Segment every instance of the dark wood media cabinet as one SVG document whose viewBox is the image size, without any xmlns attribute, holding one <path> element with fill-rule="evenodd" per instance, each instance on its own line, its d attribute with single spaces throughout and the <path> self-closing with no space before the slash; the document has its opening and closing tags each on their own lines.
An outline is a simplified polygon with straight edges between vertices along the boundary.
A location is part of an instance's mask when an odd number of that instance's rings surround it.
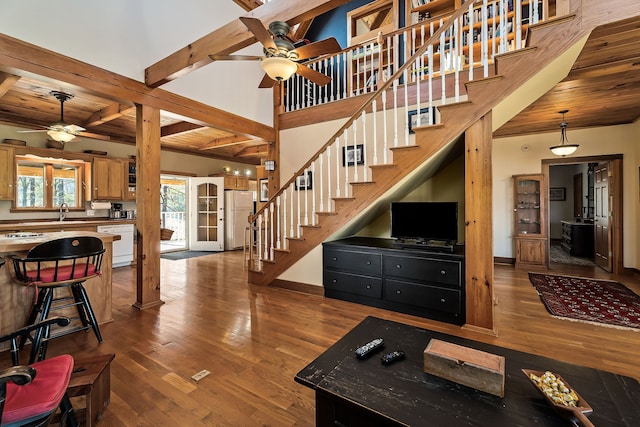
<svg viewBox="0 0 640 427">
<path fill-rule="evenodd" d="M 456 246 L 453 253 L 416 249 L 394 247 L 392 239 L 360 237 L 359 236 L 323 243 L 323 283 L 326 297 L 334 298 L 461 325 L 465 323 L 464 246 Z"/>
</svg>

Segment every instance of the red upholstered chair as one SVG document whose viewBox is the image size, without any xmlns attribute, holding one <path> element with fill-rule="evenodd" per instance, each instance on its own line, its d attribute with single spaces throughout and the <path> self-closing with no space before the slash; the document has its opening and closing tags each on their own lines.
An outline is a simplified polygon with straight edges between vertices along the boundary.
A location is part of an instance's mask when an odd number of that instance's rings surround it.
<svg viewBox="0 0 640 427">
<path fill-rule="evenodd" d="M 66 392 L 74 365 L 73 357 L 69 355 L 62 355 L 53 358 L 39 361 L 30 365 L 14 366 L 0 371 L 0 423 L 1 427 L 28 426 L 46 426 L 59 407 L 61 412 L 61 424 L 70 427 L 77 427 L 78 423 Z M 65 325 L 69 323 L 69 318 L 51 318 L 44 322 L 28 326 L 0 338 L 0 342 L 11 341 L 12 359 L 15 365 L 19 362 L 16 339 L 24 334 L 34 330 L 50 327 L 54 323 Z M 40 357 L 44 357 L 44 351 L 35 351 Z"/>
<path fill-rule="evenodd" d="M 47 319 L 50 311 L 75 305 L 82 326 L 61 331 L 53 338 L 80 330 L 92 329 L 98 341 L 103 342 L 97 321 L 90 304 L 83 282 L 101 274 L 102 257 L 105 251 L 104 245 L 99 238 L 91 236 L 83 236 L 57 239 L 42 243 L 29 250 L 25 257 L 13 256 L 13 262 L 16 278 L 27 286 L 32 286 L 36 288 L 36 302 L 29 315 L 27 325 Z M 59 288 L 70 288 L 71 296 L 56 298 L 53 292 Z M 29 339 L 41 341 L 42 336 L 29 337 Z M 36 334 L 48 333 L 48 330 L 40 330 Z M 24 338 L 19 345 L 24 346 Z"/>
</svg>

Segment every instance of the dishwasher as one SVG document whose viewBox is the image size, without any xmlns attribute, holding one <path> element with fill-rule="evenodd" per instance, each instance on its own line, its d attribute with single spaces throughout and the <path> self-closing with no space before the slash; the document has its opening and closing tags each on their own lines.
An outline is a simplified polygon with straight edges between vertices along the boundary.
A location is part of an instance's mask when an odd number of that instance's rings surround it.
<svg viewBox="0 0 640 427">
<path fill-rule="evenodd" d="M 116 267 L 127 266 L 131 264 L 134 258 L 133 249 L 134 251 L 134 224 L 115 224 L 113 225 L 107 225 L 99 226 L 95 229 L 99 232 L 120 235 L 122 239 L 112 242 L 112 248 L 113 258 L 112 263 L 112 267 Z"/>
</svg>

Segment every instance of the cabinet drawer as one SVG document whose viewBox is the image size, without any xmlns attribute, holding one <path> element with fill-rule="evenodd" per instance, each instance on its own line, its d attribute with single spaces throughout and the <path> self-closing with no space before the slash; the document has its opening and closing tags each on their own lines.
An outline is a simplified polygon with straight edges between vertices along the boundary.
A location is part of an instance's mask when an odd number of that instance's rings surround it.
<svg viewBox="0 0 640 427">
<path fill-rule="evenodd" d="M 408 278 L 413 280 L 460 287 L 461 263 L 456 261 L 439 260 L 430 258 L 404 257 L 388 255 L 384 259 L 384 274 L 388 276 L 392 276 L 404 278 Z"/>
<path fill-rule="evenodd" d="M 381 254 L 365 252 L 359 252 L 342 250 L 338 250 L 331 248 L 323 247 L 323 262 L 325 268 L 344 270 L 355 272 L 362 274 L 377 275 L 381 274 Z"/>
<path fill-rule="evenodd" d="M 382 298 L 382 279 L 380 278 L 363 276 L 326 270 L 324 270 L 323 277 L 323 284 L 327 289 L 359 295 L 375 298 Z"/>
<path fill-rule="evenodd" d="M 458 315 L 462 313 L 461 291 L 432 286 L 415 284 L 406 282 L 391 280 L 386 280 L 385 284 L 384 299 L 397 302 Z"/>
</svg>

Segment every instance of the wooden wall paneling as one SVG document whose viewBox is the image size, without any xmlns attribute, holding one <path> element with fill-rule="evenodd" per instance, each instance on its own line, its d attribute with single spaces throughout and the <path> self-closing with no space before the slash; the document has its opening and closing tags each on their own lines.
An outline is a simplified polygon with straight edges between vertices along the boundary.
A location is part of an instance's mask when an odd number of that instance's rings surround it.
<svg viewBox="0 0 640 427">
<path fill-rule="evenodd" d="M 465 135 L 465 204 L 464 208 L 465 222 L 465 252 L 466 313 L 467 325 L 492 330 L 494 326 L 493 300 L 494 268 L 492 257 L 485 256 L 493 252 L 492 215 L 492 168 L 491 155 L 492 133 L 492 115 L 491 111 L 467 128 Z"/>
<path fill-rule="evenodd" d="M 136 143 L 137 179 L 137 274 L 135 307 L 141 309 L 155 306 L 163 303 L 160 298 L 160 190 L 160 113 L 159 109 L 143 105 L 136 105 L 137 119 Z"/>
</svg>

